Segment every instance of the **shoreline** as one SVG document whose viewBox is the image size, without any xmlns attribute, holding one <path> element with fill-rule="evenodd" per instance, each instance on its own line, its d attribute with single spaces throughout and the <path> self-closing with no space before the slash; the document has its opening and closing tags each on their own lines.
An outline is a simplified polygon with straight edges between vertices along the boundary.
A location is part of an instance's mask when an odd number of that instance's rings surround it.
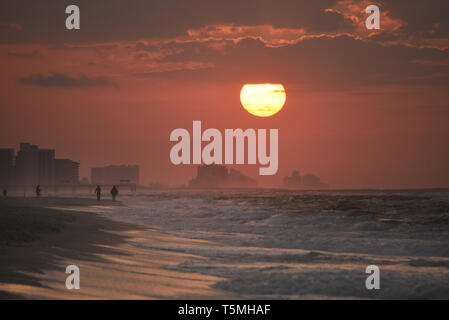
<svg viewBox="0 0 449 320">
<path fill-rule="evenodd" d="M 169 270 L 165 266 L 181 264 L 189 259 L 202 259 L 198 257 L 182 253 L 140 248 L 137 244 L 141 242 L 164 243 L 176 241 L 190 241 L 186 239 L 176 238 L 164 234 L 155 229 L 102 216 L 94 212 L 98 208 L 113 208 L 121 205 L 119 201 L 103 200 L 97 203 L 96 199 L 44 197 L 40 198 L 0 198 L 0 299 L 132 299 L 217 298 L 230 297 L 229 293 L 220 292 L 210 287 L 222 279 L 206 275 Z M 81 290 L 69 290 L 65 288 L 65 267 L 73 263 L 80 267 Z"/>
<path fill-rule="evenodd" d="M 102 248 L 97 245 L 106 245 L 113 246 L 126 242 L 126 236 L 114 232 L 126 231 L 139 227 L 128 224 L 118 222 L 99 216 L 94 213 L 84 212 L 80 214 L 76 211 L 71 212 L 58 209 L 48 208 L 52 206 L 62 206 L 79 208 L 92 206 L 96 204 L 95 200 L 87 199 L 61 198 L 46 197 L 38 198 L 15 198 L 0 199 L 0 217 L 2 224 L 0 231 L 0 284 L 12 283 L 18 286 L 32 286 L 43 287 L 37 275 L 50 271 L 65 272 L 65 268 L 59 264 L 60 260 L 95 260 L 97 254 L 116 254 L 113 249 Z M 9 293 L 0 289 L 0 299 L 9 298 L 26 298 L 19 295 Z M 101 204 L 114 205 L 111 201 L 105 201 Z"/>
</svg>

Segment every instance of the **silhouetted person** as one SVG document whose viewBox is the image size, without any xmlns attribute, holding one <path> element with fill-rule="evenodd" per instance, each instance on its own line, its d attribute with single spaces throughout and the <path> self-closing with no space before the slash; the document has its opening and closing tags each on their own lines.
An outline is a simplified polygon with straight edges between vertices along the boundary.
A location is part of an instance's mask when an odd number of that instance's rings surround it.
<svg viewBox="0 0 449 320">
<path fill-rule="evenodd" d="M 41 193 L 40 185 L 37 185 L 36 190 L 36 196 L 39 197 L 40 197 Z"/>
<path fill-rule="evenodd" d="M 101 189 L 100 185 L 97 185 L 96 189 L 95 190 L 97 196 L 97 200 L 100 201 L 101 197 Z"/>
<path fill-rule="evenodd" d="M 7 195 L 7 191 L 6 187 L 3 191 L 3 196 L 6 197 Z"/>
<path fill-rule="evenodd" d="M 118 191 L 118 190 L 115 185 L 114 185 L 112 189 L 111 190 L 112 200 L 113 198 L 114 202 L 119 192 Z"/>
</svg>

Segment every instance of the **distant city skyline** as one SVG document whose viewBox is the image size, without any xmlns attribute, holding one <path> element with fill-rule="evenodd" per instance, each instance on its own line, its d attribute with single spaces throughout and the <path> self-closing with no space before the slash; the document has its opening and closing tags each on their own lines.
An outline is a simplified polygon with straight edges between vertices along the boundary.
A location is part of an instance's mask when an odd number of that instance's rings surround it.
<svg viewBox="0 0 449 320">
<path fill-rule="evenodd" d="M 1 158 L 0 165 L 0 185 L 5 187 L 10 186 L 27 186 L 27 187 L 40 185 L 45 187 L 69 185 L 70 186 L 79 184 L 79 163 L 69 159 L 57 159 L 55 149 L 41 149 L 36 145 L 26 142 L 21 142 L 16 154 L 14 148 L 4 148 L 0 149 Z"/>
<path fill-rule="evenodd" d="M 139 173 L 140 167 L 137 165 L 109 165 L 104 167 L 91 168 L 91 178 L 90 182 L 94 185 L 115 185 L 126 184 L 139 185 Z"/>
<path fill-rule="evenodd" d="M 197 171 L 196 177 L 189 181 L 188 186 L 192 188 L 257 188 L 257 181 L 249 177 L 234 169 L 229 169 L 224 165 L 200 165 L 196 167 Z"/>
<path fill-rule="evenodd" d="M 14 148 L 0 148 L 0 187 L 19 186 L 33 187 L 39 185 L 44 187 L 61 186 L 75 186 L 79 184 L 81 180 L 85 181 L 85 177 L 80 178 L 79 171 L 80 163 L 67 158 L 56 158 L 56 149 L 42 149 L 37 145 L 26 142 L 21 142 L 16 153 Z M 139 184 L 139 165 L 108 165 L 100 168 L 91 168 L 91 175 L 88 180 L 92 184 Z"/>
</svg>

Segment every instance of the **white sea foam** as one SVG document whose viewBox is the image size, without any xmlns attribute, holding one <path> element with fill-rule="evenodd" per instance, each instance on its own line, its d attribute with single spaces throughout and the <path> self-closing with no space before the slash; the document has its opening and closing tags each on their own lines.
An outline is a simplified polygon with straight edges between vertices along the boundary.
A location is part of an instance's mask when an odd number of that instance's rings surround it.
<svg viewBox="0 0 449 320">
<path fill-rule="evenodd" d="M 216 284 L 217 288 L 228 290 L 249 298 L 342 298 L 346 297 L 367 298 L 449 298 L 449 194 L 445 192 L 418 191 L 410 192 L 297 192 L 261 190 L 257 191 L 157 192 L 153 194 L 122 198 L 125 206 L 103 213 L 141 224 L 160 227 L 162 231 L 179 237 L 208 240 L 199 242 L 155 247 L 150 241 L 139 246 L 192 253 L 200 257 L 170 268 L 219 276 L 228 279 Z M 366 277 L 365 266 L 376 263 L 381 269 L 381 290 L 366 291 L 364 284 Z"/>
</svg>

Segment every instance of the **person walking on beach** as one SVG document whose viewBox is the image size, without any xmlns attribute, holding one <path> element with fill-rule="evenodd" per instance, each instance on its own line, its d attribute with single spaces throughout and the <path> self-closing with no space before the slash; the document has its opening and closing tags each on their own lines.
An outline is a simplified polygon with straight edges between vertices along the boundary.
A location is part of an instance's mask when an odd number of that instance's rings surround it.
<svg viewBox="0 0 449 320">
<path fill-rule="evenodd" d="M 100 201 L 101 197 L 101 189 L 100 185 L 97 185 L 96 189 L 95 190 L 97 196 L 97 200 Z"/>
<path fill-rule="evenodd" d="M 40 185 L 37 185 L 36 190 L 36 196 L 39 197 L 40 197 L 41 193 Z"/>
<path fill-rule="evenodd" d="M 114 185 L 110 192 L 111 192 L 112 198 L 115 202 L 115 200 L 119 192 L 118 191 L 118 190 L 115 185 Z"/>
</svg>

